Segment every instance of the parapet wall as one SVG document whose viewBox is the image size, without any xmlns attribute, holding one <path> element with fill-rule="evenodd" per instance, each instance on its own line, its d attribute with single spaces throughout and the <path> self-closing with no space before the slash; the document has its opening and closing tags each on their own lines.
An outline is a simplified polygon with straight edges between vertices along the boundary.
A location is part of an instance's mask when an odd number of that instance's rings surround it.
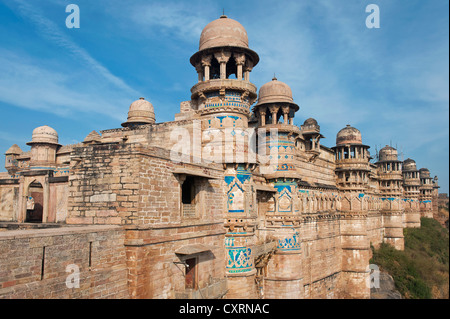
<svg viewBox="0 0 450 319">
<path fill-rule="evenodd" d="M 117 226 L 97 226 L 67 227 L 62 227 L 47 229 L 14 230 L 0 233 L 0 299 L 40 299 L 44 298 L 61 299 L 83 298 L 81 299 L 128 298 L 126 258 L 124 243 L 124 231 Z M 78 272 L 80 281 L 75 280 Z"/>
</svg>

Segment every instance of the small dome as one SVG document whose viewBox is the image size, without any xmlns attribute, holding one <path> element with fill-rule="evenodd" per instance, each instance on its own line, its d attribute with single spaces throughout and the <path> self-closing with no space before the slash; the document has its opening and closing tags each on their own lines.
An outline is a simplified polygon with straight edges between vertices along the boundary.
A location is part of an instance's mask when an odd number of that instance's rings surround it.
<svg viewBox="0 0 450 319">
<path fill-rule="evenodd" d="M 248 43 L 248 38 L 247 33 L 245 29 L 240 23 L 235 20 L 231 19 L 224 15 L 223 14 L 220 18 L 213 21 L 206 25 L 201 34 L 199 44 L 199 51 L 206 49 L 215 47 L 230 46 L 238 47 L 249 48 Z"/>
<path fill-rule="evenodd" d="M 319 126 L 317 121 L 313 118 L 309 118 L 305 120 L 303 125 L 301 125 L 301 130 L 303 135 L 307 134 L 316 133 L 320 133 L 320 126 Z"/>
<path fill-rule="evenodd" d="M 312 125 L 317 126 L 318 124 L 318 122 L 313 118 L 310 118 L 306 119 L 303 125 L 308 126 L 314 126 Z"/>
<path fill-rule="evenodd" d="M 32 141 L 27 143 L 27 145 L 33 145 L 31 144 L 41 143 L 54 144 L 59 145 L 58 142 L 58 135 L 56 131 L 52 128 L 46 125 L 35 128 L 32 133 Z"/>
<path fill-rule="evenodd" d="M 415 171 L 417 170 L 416 163 L 415 161 L 409 158 L 403 162 L 403 163 L 402 167 L 403 171 Z"/>
<path fill-rule="evenodd" d="M 336 145 L 349 144 L 362 144 L 362 141 L 361 132 L 357 129 L 347 124 L 345 128 L 342 129 L 337 133 L 336 138 Z"/>
<path fill-rule="evenodd" d="M 426 168 L 421 168 L 419 171 L 420 178 L 430 178 L 430 171 Z"/>
<path fill-rule="evenodd" d="M 146 124 L 151 124 L 155 123 L 155 117 L 154 108 L 152 104 L 148 100 L 147 102 L 142 96 L 140 99 L 135 101 L 130 105 L 128 115 L 127 121 L 121 125 L 124 126 Z"/>
<path fill-rule="evenodd" d="M 5 153 L 5 155 L 19 155 L 23 153 L 23 152 L 17 144 L 15 144 L 11 146 Z"/>
<path fill-rule="evenodd" d="M 379 160 L 382 161 L 397 161 L 398 159 L 398 153 L 396 149 L 388 145 L 384 146 L 379 152 Z"/>
<path fill-rule="evenodd" d="M 274 77 L 271 81 L 261 86 L 259 93 L 257 105 L 260 105 L 270 103 L 289 103 L 295 105 L 298 111 L 298 106 L 294 103 L 292 95 L 292 90 L 288 85 L 283 82 L 279 81 Z"/>
</svg>

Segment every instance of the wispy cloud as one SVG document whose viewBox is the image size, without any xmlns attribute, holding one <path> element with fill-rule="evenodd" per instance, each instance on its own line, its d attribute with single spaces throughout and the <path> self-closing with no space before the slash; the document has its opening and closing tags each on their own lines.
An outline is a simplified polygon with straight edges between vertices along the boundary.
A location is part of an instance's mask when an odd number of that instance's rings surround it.
<svg viewBox="0 0 450 319">
<path fill-rule="evenodd" d="M 79 45 L 53 21 L 46 17 L 41 8 L 28 1 L 14 0 L 8 3 L 12 10 L 16 12 L 26 21 L 32 25 L 38 36 L 58 49 L 62 56 L 72 56 L 71 60 L 55 58 L 51 61 L 47 58 L 20 48 L 0 49 L 0 101 L 15 106 L 54 114 L 64 117 L 79 117 L 88 114 L 100 114 L 119 121 L 126 117 L 127 108 L 133 99 L 137 99 L 141 94 L 111 72 Z"/>
<path fill-rule="evenodd" d="M 192 2 L 138 2 L 130 5 L 128 9 L 132 23 L 145 33 L 154 36 L 170 36 L 187 41 L 198 41 L 199 36 L 204 26 L 210 22 L 209 14 L 211 11 L 211 7 L 209 7 L 203 2 Z"/>
<path fill-rule="evenodd" d="M 90 88 L 95 84 L 95 78 L 90 78 L 86 73 L 77 78 L 69 72 L 59 71 L 44 67 L 45 63 L 38 59 L 4 50 L 0 50 L 0 92 L 0 101 L 24 108 L 38 110 L 59 115 L 65 117 L 89 113 L 103 114 L 118 119 L 123 119 L 121 103 L 130 103 L 118 94 L 99 92 Z M 75 90 L 73 83 L 78 83 Z"/>
<path fill-rule="evenodd" d="M 63 48 L 87 67 L 99 75 L 104 79 L 118 88 L 126 92 L 135 96 L 140 95 L 134 89 L 130 87 L 121 79 L 113 74 L 99 62 L 92 57 L 88 52 L 77 44 L 64 33 L 61 30 L 54 22 L 49 19 L 41 12 L 40 8 L 32 5 L 31 2 L 22 0 L 13 0 L 17 5 L 18 12 L 25 18 L 31 21 L 36 25 L 39 35 Z"/>
</svg>

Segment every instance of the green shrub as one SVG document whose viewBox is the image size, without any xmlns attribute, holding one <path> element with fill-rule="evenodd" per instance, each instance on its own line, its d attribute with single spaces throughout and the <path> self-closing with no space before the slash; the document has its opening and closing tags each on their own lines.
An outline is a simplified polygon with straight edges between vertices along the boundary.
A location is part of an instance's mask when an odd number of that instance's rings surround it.
<svg viewBox="0 0 450 319">
<path fill-rule="evenodd" d="M 448 230 L 442 227 L 437 220 L 426 218 L 421 218 L 421 228 L 409 229 L 404 229 L 405 241 L 405 251 L 399 251 L 390 245 L 383 242 L 377 250 L 372 247 L 373 255 L 370 263 L 378 265 L 381 269 L 388 272 L 394 279 L 397 288 L 405 298 L 420 299 L 428 299 L 433 297 L 431 288 L 436 287 L 439 291 L 446 290 L 444 294 L 448 295 L 449 261 L 449 237 Z"/>
</svg>

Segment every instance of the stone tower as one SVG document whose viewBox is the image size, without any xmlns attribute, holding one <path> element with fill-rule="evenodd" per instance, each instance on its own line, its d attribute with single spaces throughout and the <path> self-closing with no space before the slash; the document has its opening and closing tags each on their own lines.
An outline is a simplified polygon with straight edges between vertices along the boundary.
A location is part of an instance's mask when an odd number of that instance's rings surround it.
<svg viewBox="0 0 450 319">
<path fill-rule="evenodd" d="M 403 205 L 405 212 L 405 227 L 420 227 L 420 212 L 419 208 L 420 184 L 420 180 L 419 171 L 416 166 L 416 162 L 408 157 L 403 163 L 402 174 L 403 172 Z"/>
<path fill-rule="evenodd" d="M 10 175 L 15 175 L 15 174 L 19 168 L 18 165 L 17 158 L 19 155 L 23 153 L 23 152 L 17 144 L 13 144 L 5 153 L 5 167 Z"/>
<path fill-rule="evenodd" d="M 383 222 L 385 229 L 384 241 L 389 243 L 397 249 L 402 250 L 404 249 L 403 225 L 404 217 L 403 218 L 404 211 L 401 203 L 403 194 L 403 185 L 402 162 L 398 160 L 398 154 L 396 149 L 388 145 L 387 145 L 379 151 L 379 160 L 376 164 L 378 169 L 380 193 L 382 202 L 381 211 L 383 218 Z"/>
<path fill-rule="evenodd" d="M 255 233 L 256 219 L 255 200 L 252 189 L 252 175 L 251 170 L 255 169 L 256 157 L 249 158 L 249 142 L 248 123 L 251 113 L 251 106 L 257 98 L 257 87 L 250 82 L 250 72 L 259 61 L 258 55 L 249 48 L 247 32 L 239 22 L 222 15 L 219 19 L 210 22 L 203 30 L 200 37 L 199 50 L 189 60 L 198 72 L 198 83 L 191 88 L 191 105 L 201 121 L 202 137 L 202 149 L 206 149 L 215 155 L 205 158 L 222 164 L 225 170 L 224 185 L 226 192 L 226 200 L 225 223 L 226 273 L 231 294 L 229 298 L 254 298 L 258 295 L 254 284 L 256 272 L 254 258 L 252 251 L 256 238 Z"/>
<path fill-rule="evenodd" d="M 298 185 L 300 178 L 295 166 L 296 153 L 295 142 L 300 134 L 299 128 L 293 124 L 294 115 L 299 109 L 298 105 L 294 103 L 290 87 L 274 77 L 271 81 L 260 87 L 258 101 L 254 108 L 254 111 L 258 121 L 258 131 L 263 132 L 257 136 L 263 140 L 258 142 L 259 147 L 265 147 L 265 153 L 269 160 L 265 165 L 260 166 L 260 171 L 269 183 L 273 184 L 276 190 L 273 209 L 266 214 L 266 229 L 277 242 L 277 249 L 267 267 L 264 282 L 265 298 L 303 298 L 303 282 L 301 244 L 301 214 L 299 210 Z"/>
<path fill-rule="evenodd" d="M 433 181 L 430 175 L 430 171 L 426 168 L 421 168 L 419 171 L 420 183 L 421 185 L 419 189 L 420 190 L 420 194 L 419 198 L 420 202 L 420 212 L 422 217 L 433 218 L 432 205 Z"/>
<path fill-rule="evenodd" d="M 360 298 L 366 298 L 371 294 L 365 283 L 368 275 L 367 271 L 367 267 L 369 260 L 369 240 L 367 235 L 368 197 L 366 194 L 369 187 L 370 159 L 368 150 L 370 147 L 362 143 L 362 139 L 361 132 L 357 129 L 349 125 L 339 131 L 336 138 L 335 154 L 337 185 L 341 191 L 341 211 L 342 215 L 340 223 L 342 232 L 341 236 L 342 240 L 342 280 L 348 283 L 343 294 L 349 296 Z"/>
<path fill-rule="evenodd" d="M 198 75 L 198 83 L 191 88 L 191 99 L 193 107 L 203 117 L 211 121 L 215 119 L 219 120 L 218 127 L 231 127 L 240 119 L 239 126 L 247 127 L 250 114 L 250 107 L 256 99 L 256 86 L 250 83 L 250 73 L 252 69 L 260 61 L 255 51 L 249 50 L 247 32 L 239 22 L 222 15 L 219 19 L 210 22 L 203 30 L 200 37 L 199 50 L 190 59 L 191 64 L 196 68 Z M 224 123 L 224 119 L 232 119 Z"/>
</svg>

